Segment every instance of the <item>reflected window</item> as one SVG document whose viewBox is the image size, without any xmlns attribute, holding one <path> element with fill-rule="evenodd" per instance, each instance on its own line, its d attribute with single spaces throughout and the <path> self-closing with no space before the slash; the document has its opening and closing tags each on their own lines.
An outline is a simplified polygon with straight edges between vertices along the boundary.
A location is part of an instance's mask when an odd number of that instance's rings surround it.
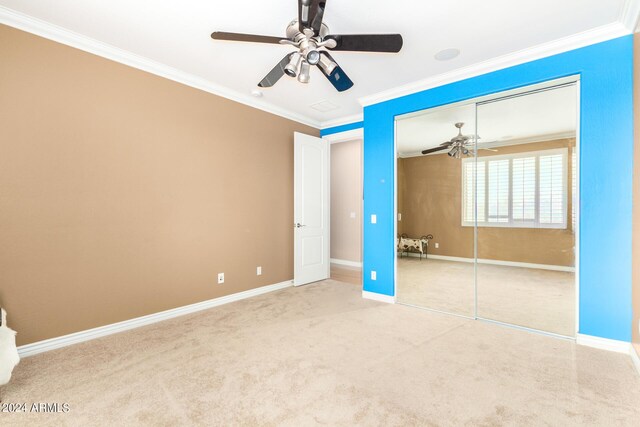
<svg viewBox="0 0 640 427">
<path fill-rule="evenodd" d="M 474 226 L 477 217 L 478 226 L 530 228 L 567 228 L 567 184 L 569 180 L 567 164 L 567 148 L 549 150 L 463 159 L 462 164 L 463 187 L 462 220 L 463 226 Z M 473 203 L 477 195 L 477 204 Z"/>
</svg>

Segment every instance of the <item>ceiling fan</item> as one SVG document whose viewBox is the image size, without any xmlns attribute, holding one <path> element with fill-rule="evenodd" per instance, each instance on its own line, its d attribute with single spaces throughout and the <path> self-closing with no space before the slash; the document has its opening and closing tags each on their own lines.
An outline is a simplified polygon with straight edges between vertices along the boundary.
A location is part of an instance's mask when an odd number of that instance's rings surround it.
<svg viewBox="0 0 640 427">
<path fill-rule="evenodd" d="M 334 51 L 351 51 L 396 53 L 401 50 L 403 43 L 402 35 L 398 34 L 335 35 L 329 33 L 328 27 L 322 22 L 326 6 L 326 1 L 312 0 L 298 0 L 298 18 L 290 22 L 286 29 L 286 38 L 268 36 L 222 32 L 217 31 L 212 33 L 211 38 L 218 40 L 280 44 L 294 46 L 297 50 L 286 55 L 264 78 L 257 86 L 264 87 L 271 87 L 285 74 L 291 77 L 297 77 L 299 82 L 308 83 L 310 79 L 310 66 L 317 66 L 320 70 L 338 91 L 342 92 L 352 87 L 353 83 L 342 69 L 336 62 L 326 49 Z"/>
<path fill-rule="evenodd" d="M 450 140 L 441 144 L 437 147 L 428 149 L 422 151 L 422 155 L 428 154 L 447 149 L 449 149 L 448 156 L 458 159 L 463 155 L 467 156 L 471 156 L 475 155 L 476 151 L 470 147 L 473 143 L 474 135 L 462 135 L 462 128 L 464 125 L 463 121 L 454 124 L 460 133 Z M 487 148 L 480 148 L 491 151 L 498 151 Z M 476 139 L 480 139 L 479 135 Z"/>
</svg>

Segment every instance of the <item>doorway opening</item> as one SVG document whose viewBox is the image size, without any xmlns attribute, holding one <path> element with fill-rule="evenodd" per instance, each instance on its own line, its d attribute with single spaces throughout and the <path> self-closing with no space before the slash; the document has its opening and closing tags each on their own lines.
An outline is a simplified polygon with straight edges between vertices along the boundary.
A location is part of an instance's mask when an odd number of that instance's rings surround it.
<svg viewBox="0 0 640 427">
<path fill-rule="evenodd" d="M 330 225 L 331 234 L 330 241 L 331 279 L 362 286 L 362 277 L 363 193 L 363 133 L 361 128 L 356 130 L 323 137 L 329 142 L 330 160 Z"/>
<path fill-rule="evenodd" d="M 396 117 L 396 299 L 398 303 L 528 329 L 562 337 L 575 338 L 578 327 L 579 152 L 579 80 L 574 77 Z"/>
</svg>

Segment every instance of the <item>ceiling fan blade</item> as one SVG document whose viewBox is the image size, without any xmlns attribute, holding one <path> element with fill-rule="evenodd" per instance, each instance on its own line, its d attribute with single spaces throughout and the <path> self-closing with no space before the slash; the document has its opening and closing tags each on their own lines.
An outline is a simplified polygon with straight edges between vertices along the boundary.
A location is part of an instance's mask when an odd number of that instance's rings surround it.
<svg viewBox="0 0 640 427">
<path fill-rule="evenodd" d="M 302 33 L 306 29 L 312 29 L 315 36 L 319 35 L 320 30 L 322 23 L 326 1 L 316 0 L 298 0 L 298 17 L 299 29 Z"/>
<path fill-rule="evenodd" d="M 280 41 L 284 38 L 278 37 L 257 35 L 236 33 L 224 32 L 218 32 L 218 31 L 211 34 L 212 39 L 217 40 L 233 41 L 246 42 L 265 43 L 280 44 Z"/>
<path fill-rule="evenodd" d="M 324 51 L 319 52 L 328 58 L 332 62 L 336 65 L 331 72 L 332 73 L 328 73 L 323 67 L 319 66 L 318 67 L 321 71 L 338 91 L 341 92 L 345 91 L 351 88 L 354 84 L 346 74 L 341 68 L 335 61 L 328 52 Z"/>
<path fill-rule="evenodd" d="M 311 12 L 309 22 L 310 20 L 310 26 L 313 30 L 316 37 L 320 34 L 321 24 L 322 26 L 324 11 L 325 11 L 326 1 L 314 0 L 312 2 Z"/>
<path fill-rule="evenodd" d="M 283 58 L 263 79 L 258 85 L 260 87 L 271 87 L 285 74 L 284 67 L 288 64 L 293 53 L 290 53 Z"/>
<path fill-rule="evenodd" d="M 401 34 L 367 34 L 363 35 L 327 35 L 324 40 L 331 39 L 336 40 L 336 47 L 332 48 L 333 51 L 355 51 L 378 52 L 385 52 L 396 53 L 400 51 L 403 45 L 403 40 Z"/>
<path fill-rule="evenodd" d="M 309 28 L 309 22 L 310 8 L 314 0 L 298 0 L 298 26 L 301 33 L 305 28 Z"/>
<path fill-rule="evenodd" d="M 444 147 L 440 146 L 442 147 L 437 147 L 429 149 L 423 150 L 422 152 L 423 156 L 424 154 L 428 154 L 442 150 L 450 148 L 448 147 Z"/>
<path fill-rule="evenodd" d="M 448 142 L 441 143 L 440 146 L 447 147 L 445 146 L 449 146 L 453 144 L 453 141 L 446 141 Z"/>
</svg>

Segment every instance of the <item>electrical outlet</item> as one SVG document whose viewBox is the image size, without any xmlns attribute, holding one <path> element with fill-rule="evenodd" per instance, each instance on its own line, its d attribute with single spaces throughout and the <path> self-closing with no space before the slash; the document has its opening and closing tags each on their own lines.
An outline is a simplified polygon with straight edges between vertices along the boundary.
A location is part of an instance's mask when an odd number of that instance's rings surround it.
<svg viewBox="0 0 640 427">
<path fill-rule="evenodd" d="M 439 243 L 435 243 L 435 249 L 438 249 L 439 247 Z"/>
<path fill-rule="evenodd" d="M 225 279 L 224 274 L 225 273 L 218 273 L 218 284 L 223 284 Z"/>
<path fill-rule="evenodd" d="M 350 212 L 350 217 L 351 219 L 355 219 L 356 217 L 356 213 L 354 212 Z"/>
<path fill-rule="evenodd" d="M 260 276 L 261 274 L 262 276 L 262 267 L 260 266 L 258 266 L 256 270 L 256 275 Z"/>
<path fill-rule="evenodd" d="M 371 271 L 371 280 L 373 281 L 377 280 L 377 275 L 376 271 Z"/>
<path fill-rule="evenodd" d="M 400 213 L 398 213 L 398 221 L 402 221 L 402 214 Z"/>
</svg>

